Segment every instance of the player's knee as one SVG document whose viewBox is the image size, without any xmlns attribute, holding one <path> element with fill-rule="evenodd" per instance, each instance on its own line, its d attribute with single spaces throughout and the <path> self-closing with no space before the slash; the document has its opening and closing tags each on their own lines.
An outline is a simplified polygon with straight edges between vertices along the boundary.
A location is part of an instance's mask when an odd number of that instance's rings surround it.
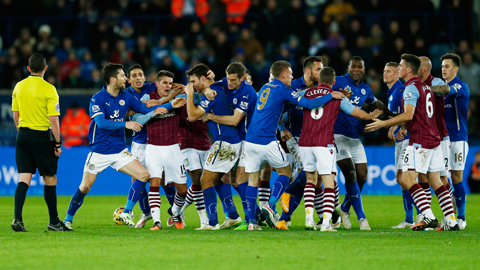
<svg viewBox="0 0 480 270">
<path fill-rule="evenodd" d="M 91 189 L 91 185 L 90 185 L 86 183 L 82 183 L 79 188 L 79 189 L 83 194 L 87 194 L 90 190 Z"/>
<path fill-rule="evenodd" d="M 150 176 L 150 175 L 146 170 L 140 173 L 139 174 L 137 179 L 143 182 L 147 182 L 149 180 Z"/>
</svg>

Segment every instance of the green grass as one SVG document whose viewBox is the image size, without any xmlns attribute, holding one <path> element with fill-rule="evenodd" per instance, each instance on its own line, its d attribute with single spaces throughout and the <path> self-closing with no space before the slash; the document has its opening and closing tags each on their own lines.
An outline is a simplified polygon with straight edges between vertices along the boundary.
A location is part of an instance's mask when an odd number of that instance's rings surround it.
<svg viewBox="0 0 480 270">
<path fill-rule="evenodd" d="M 187 226 L 183 231 L 166 227 L 168 201 L 163 197 L 162 217 L 163 231 L 150 232 L 151 220 L 145 229 L 137 229 L 115 225 L 112 220 L 113 210 L 124 205 L 126 198 L 114 196 L 88 196 L 74 219 L 74 232 L 47 232 L 48 216 L 46 206 L 42 197 L 28 197 L 24 209 L 24 223 L 29 232 L 19 233 L 11 230 L 10 223 L 13 218 L 13 197 L 0 197 L 0 269 L 154 269 L 261 269 L 405 269 L 480 269 L 480 195 L 469 195 L 467 210 L 468 225 L 465 231 L 457 232 L 414 232 L 410 230 L 394 230 L 388 228 L 402 221 L 403 207 L 400 196 L 363 196 L 364 206 L 372 231 L 359 231 L 357 219 L 352 215 L 353 230 L 340 229 L 337 233 L 321 233 L 317 231 L 305 231 L 303 227 L 304 219 L 303 207 L 299 207 L 293 218 L 293 223 L 289 232 L 267 229 L 263 231 L 241 232 L 231 230 L 217 231 L 193 231 L 200 224 L 194 205 L 186 210 Z M 59 197 L 59 211 L 63 220 L 70 197 Z M 438 218 L 442 217 L 437 201 L 433 198 L 433 210 Z M 137 220 L 141 212 L 137 205 L 134 211 Z M 240 212 L 241 204 L 236 196 L 237 206 Z M 218 218 L 223 221 L 221 212 Z"/>
</svg>

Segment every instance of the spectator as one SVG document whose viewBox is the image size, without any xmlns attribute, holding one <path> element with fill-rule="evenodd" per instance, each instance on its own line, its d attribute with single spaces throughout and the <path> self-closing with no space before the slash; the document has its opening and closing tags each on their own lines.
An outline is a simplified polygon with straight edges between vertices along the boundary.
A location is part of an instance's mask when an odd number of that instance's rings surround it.
<svg viewBox="0 0 480 270">
<path fill-rule="evenodd" d="M 69 77 L 71 72 L 75 67 L 79 67 L 80 65 L 80 61 L 76 58 L 75 53 L 76 52 L 70 51 L 68 55 L 68 59 L 65 61 L 63 63 L 61 67 L 60 74 L 60 79 L 62 83 Z"/>
<path fill-rule="evenodd" d="M 325 10 L 323 20 L 326 23 L 330 23 L 333 19 L 341 24 L 345 24 L 348 16 L 356 13 L 355 9 L 353 7 L 350 3 L 346 2 L 343 0 L 334 0 L 333 2 L 328 5 L 327 6 Z"/>
<path fill-rule="evenodd" d="M 49 25 L 45 24 L 39 27 L 39 39 L 36 46 L 36 51 L 40 53 L 46 57 L 48 60 L 54 53 L 55 49 L 58 44 L 58 42 L 55 38 L 51 37 L 51 29 Z"/>
<path fill-rule="evenodd" d="M 356 44 L 357 37 L 363 35 L 363 33 L 360 21 L 357 19 L 353 19 L 350 23 L 348 30 L 346 33 L 346 38 L 347 44 L 350 44 L 350 46 Z"/>
<path fill-rule="evenodd" d="M 370 36 L 366 37 L 366 46 L 371 48 L 375 46 L 381 46 L 383 43 L 383 33 L 381 28 L 379 24 L 378 23 L 374 23 L 371 28 L 370 32 Z"/>
<path fill-rule="evenodd" d="M 191 16 L 196 14 L 200 19 L 202 23 L 206 23 L 208 19 L 207 16 L 210 10 L 210 6 L 207 0 L 172 0 L 171 5 L 171 11 L 172 15 L 176 18 L 180 18 L 184 16 Z"/>
<path fill-rule="evenodd" d="M 253 62 L 254 57 L 256 53 L 261 52 L 259 53 L 263 53 L 263 48 L 261 44 L 258 40 L 254 38 L 249 28 L 246 27 L 241 30 L 241 34 L 239 39 L 238 40 L 235 45 L 236 48 L 240 47 L 244 49 L 246 61 L 251 62 Z"/>
<path fill-rule="evenodd" d="M 473 193 L 480 193 L 480 151 L 475 152 L 475 160 L 471 168 L 471 172 L 468 178 L 468 183 L 470 188 L 470 192 Z"/>
<path fill-rule="evenodd" d="M 425 40 L 421 37 L 417 37 L 416 41 L 415 39 L 415 44 L 413 49 L 412 52 L 416 55 L 421 56 L 425 56 L 429 55 L 429 51 L 428 47 L 425 43 Z"/>
<path fill-rule="evenodd" d="M 7 56 L 7 63 L 6 63 L 2 73 L 4 80 L 2 80 L 2 83 L 0 88 L 4 88 L 13 89 L 14 85 L 24 77 L 22 73 L 22 66 L 19 62 L 19 59 L 17 55 L 9 55 L 11 56 Z"/>
<path fill-rule="evenodd" d="M 391 21 L 389 25 L 389 31 L 386 32 L 386 35 L 384 41 L 385 41 L 383 45 L 384 49 L 384 52 L 387 53 L 387 48 L 389 49 L 394 47 L 395 40 L 398 38 L 401 38 L 400 31 L 400 27 L 398 22 L 396 21 Z M 394 61 L 391 59 L 390 59 L 390 60 Z"/>
<path fill-rule="evenodd" d="M 463 63 L 461 67 L 458 71 L 458 77 L 462 80 L 467 84 L 470 91 L 470 96 L 473 97 L 480 98 L 480 64 L 475 62 L 471 53 L 469 51 L 463 55 Z"/>
<path fill-rule="evenodd" d="M 94 70 L 93 70 L 91 75 L 91 79 L 89 83 L 87 83 L 87 87 L 90 88 L 96 89 L 100 89 L 105 85 L 101 77 L 101 73 L 100 70 L 96 69 Z"/>
<path fill-rule="evenodd" d="M 335 50 L 340 42 L 340 40 L 344 39 L 344 38 L 339 31 L 339 24 L 335 21 L 331 23 L 329 27 L 329 34 L 325 42 L 325 47 L 330 51 L 331 51 Z"/>
<path fill-rule="evenodd" d="M 289 11 L 286 15 L 288 23 L 287 27 L 289 27 L 287 31 L 288 35 L 294 34 L 298 34 L 299 33 L 298 29 L 305 29 L 306 24 L 304 8 L 302 6 L 302 1 L 300 0 L 291 0 L 290 3 Z"/>
<path fill-rule="evenodd" d="M 278 6 L 277 0 L 267 0 L 266 8 L 264 8 L 262 12 L 263 15 L 263 19 L 260 24 L 258 33 L 263 45 L 266 45 L 267 55 L 273 51 L 273 47 L 275 47 L 283 41 L 285 33 L 281 30 L 286 29 L 285 23 L 285 14 L 283 10 Z"/>
<path fill-rule="evenodd" d="M 152 64 L 158 66 L 163 64 L 163 58 L 168 55 L 169 55 L 170 51 L 169 50 L 169 46 L 167 38 L 165 36 L 161 36 L 159 40 L 158 45 L 157 47 L 153 48 L 151 55 L 152 55 Z"/>
<path fill-rule="evenodd" d="M 200 61 L 202 61 L 207 58 L 209 48 L 205 39 L 203 36 L 204 35 L 198 35 L 195 44 L 195 48 L 191 50 L 190 56 L 199 60 Z"/>
<path fill-rule="evenodd" d="M 20 34 L 20 36 L 14 41 L 13 45 L 19 52 L 24 45 L 29 45 L 33 48 L 34 47 L 36 43 L 36 39 L 30 34 L 30 30 L 27 28 L 22 28 Z"/>
<path fill-rule="evenodd" d="M 132 52 L 126 48 L 126 41 L 121 39 L 116 42 L 116 50 L 112 53 L 110 58 L 110 62 L 114 63 L 118 63 L 129 66 L 132 62 Z"/>
<path fill-rule="evenodd" d="M 81 62 L 80 67 L 81 73 L 80 73 L 83 80 L 88 83 L 91 79 L 91 74 L 93 70 L 97 68 L 96 62 L 92 60 L 92 56 L 90 52 L 88 51 L 86 51 L 83 56 L 83 60 Z"/>
<path fill-rule="evenodd" d="M 199 21 L 193 21 L 190 26 L 190 30 L 185 39 L 185 43 L 188 50 L 194 49 L 198 38 L 198 36 L 202 35 L 202 29 L 201 25 Z"/>
<path fill-rule="evenodd" d="M 152 65 L 151 58 L 152 53 L 146 37 L 142 35 L 141 35 L 137 37 L 137 40 L 136 45 L 133 51 L 133 55 L 132 56 L 133 62 L 140 64 L 143 67 L 148 67 Z"/>
<path fill-rule="evenodd" d="M 90 122 L 90 118 L 86 111 L 82 108 L 75 102 L 67 110 L 65 115 L 61 121 L 61 134 L 64 146 L 68 148 L 74 146 L 88 145 L 88 130 Z"/>
<path fill-rule="evenodd" d="M 97 66 L 106 66 L 104 65 L 108 64 L 108 59 L 110 59 L 110 53 L 109 44 L 108 40 L 104 39 L 100 42 L 99 46 L 99 50 L 96 50 L 96 52 L 93 56 L 94 61 L 96 62 Z"/>
<path fill-rule="evenodd" d="M 367 44 L 365 38 L 362 36 L 358 36 L 356 41 L 356 45 L 357 45 L 355 49 L 352 49 L 352 54 L 355 55 L 361 56 L 364 60 L 366 68 L 372 66 L 373 62 L 373 54 L 372 49 L 366 46 Z"/>
<path fill-rule="evenodd" d="M 52 56 L 48 61 L 48 68 L 46 72 L 47 78 L 52 81 L 51 84 L 58 86 L 60 81 L 61 65 L 59 62 L 57 57 L 56 56 Z"/>
<path fill-rule="evenodd" d="M 219 32 L 217 36 L 215 41 L 212 46 L 217 53 L 218 57 L 220 57 L 220 59 L 228 59 L 232 56 L 233 49 L 232 45 L 228 42 L 227 35 L 223 32 Z"/>
<path fill-rule="evenodd" d="M 62 63 L 66 60 L 67 60 L 69 52 L 74 51 L 73 44 L 72 40 L 68 37 L 65 37 L 63 40 L 63 46 L 61 47 L 56 49 L 55 54 L 58 59 L 59 62 Z"/>
<path fill-rule="evenodd" d="M 79 66 L 75 66 L 77 67 L 74 67 L 67 78 L 62 82 L 65 88 L 85 88 L 87 84 L 85 80 L 81 76 L 81 69 Z"/>
<path fill-rule="evenodd" d="M 131 21 L 129 20 L 124 20 L 119 27 L 118 25 L 113 28 L 114 33 L 118 36 L 119 39 L 123 39 L 124 40 L 126 44 L 126 48 L 131 49 L 133 49 L 134 43 L 133 35 L 135 32 L 135 30 Z"/>
<path fill-rule="evenodd" d="M 244 21 L 244 17 L 247 13 L 250 7 L 251 1 L 249 0 L 222 0 L 222 2 L 224 2 L 226 6 L 227 19 L 227 23 L 231 23 L 242 24 Z"/>
</svg>

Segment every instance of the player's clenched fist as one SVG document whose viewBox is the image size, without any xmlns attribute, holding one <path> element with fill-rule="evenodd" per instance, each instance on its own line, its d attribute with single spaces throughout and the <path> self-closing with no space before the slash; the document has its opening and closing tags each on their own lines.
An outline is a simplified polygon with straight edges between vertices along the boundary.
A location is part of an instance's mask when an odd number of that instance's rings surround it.
<svg viewBox="0 0 480 270">
<path fill-rule="evenodd" d="M 185 105 L 186 101 L 186 99 L 184 98 L 176 98 L 176 99 L 172 101 L 172 104 L 173 108 L 179 108 Z"/>
<path fill-rule="evenodd" d="M 164 114 L 168 112 L 168 109 L 161 107 L 157 108 L 156 108 L 153 113 L 155 115 L 160 115 Z"/>
<path fill-rule="evenodd" d="M 332 93 L 331 91 L 331 96 L 332 94 L 333 99 L 341 99 L 345 98 L 345 95 L 342 93 L 337 91 L 333 91 Z"/>
</svg>

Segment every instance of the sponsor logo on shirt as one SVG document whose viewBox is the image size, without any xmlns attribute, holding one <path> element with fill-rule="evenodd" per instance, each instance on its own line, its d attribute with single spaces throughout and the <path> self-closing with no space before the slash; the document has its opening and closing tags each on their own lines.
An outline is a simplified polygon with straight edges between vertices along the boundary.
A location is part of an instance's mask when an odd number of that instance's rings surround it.
<svg viewBox="0 0 480 270">
<path fill-rule="evenodd" d="M 240 107 L 241 109 L 246 110 L 248 109 L 248 102 L 242 101 L 241 100 Z"/>
<path fill-rule="evenodd" d="M 114 114 L 109 116 L 111 117 L 109 118 L 113 118 L 111 119 L 119 117 L 119 110 L 114 110 Z"/>
<path fill-rule="evenodd" d="M 108 102 L 104 103 L 109 106 L 110 106 L 110 103 L 106 103 Z"/>
<path fill-rule="evenodd" d="M 95 112 L 93 113 L 100 111 L 100 107 L 97 105 L 93 105 L 92 108 L 92 112 Z"/>
<path fill-rule="evenodd" d="M 124 100 L 120 100 L 119 103 L 122 107 L 123 106 L 125 105 L 125 101 Z"/>
<path fill-rule="evenodd" d="M 203 108 L 207 108 L 209 104 L 209 101 L 208 100 L 204 100 L 200 102 L 200 106 L 205 107 Z"/>
<path fill-rule="evenodd" d="M 247 96 L 243 96 L 243 99 L 244 97 L 247 101 L 249 96 L 248 94 Z"/>
</svg>

